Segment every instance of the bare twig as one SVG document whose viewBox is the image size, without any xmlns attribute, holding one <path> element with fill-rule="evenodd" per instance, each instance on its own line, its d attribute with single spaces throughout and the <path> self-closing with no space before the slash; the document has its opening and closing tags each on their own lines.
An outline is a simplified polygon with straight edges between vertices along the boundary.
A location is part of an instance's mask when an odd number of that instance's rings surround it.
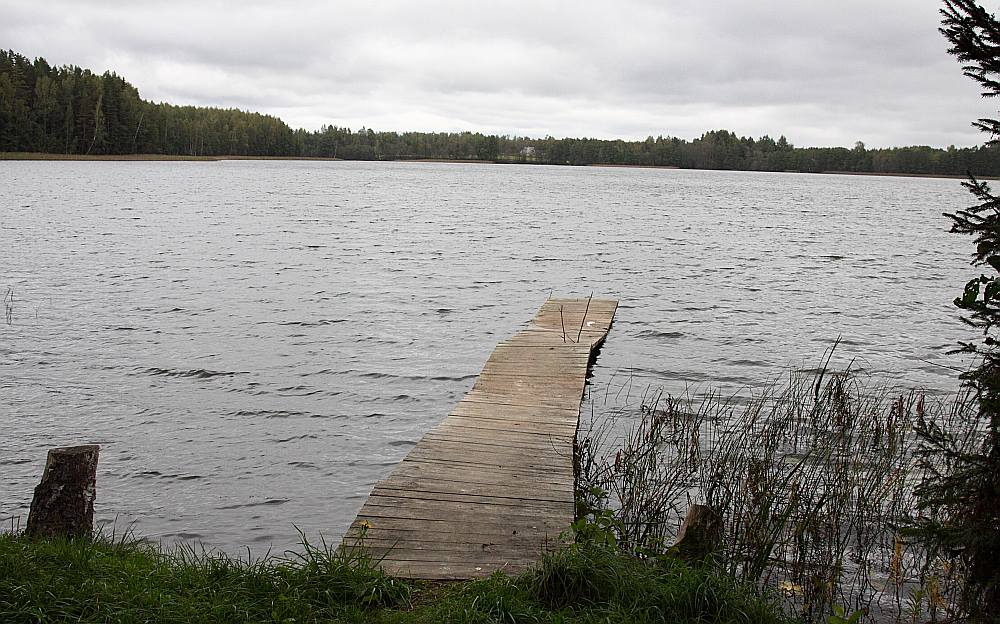
<svg viewBox="0 0 1000 624">
<path fill-rule="evenodd" d="M 590 304 L 593 297 L 593 291 L 588 298 L 586 307 L 581 322 L 576 342 L 579 343 L 589 309 Z"/>
<path fill-rule="evenodd" d="M 561 326 L 562 328 L 562 335 L 564 344 L 567 340 L 566 332 L 563 314 L 563 307 L 560 303 L 559 309 Z"/>
</svg>

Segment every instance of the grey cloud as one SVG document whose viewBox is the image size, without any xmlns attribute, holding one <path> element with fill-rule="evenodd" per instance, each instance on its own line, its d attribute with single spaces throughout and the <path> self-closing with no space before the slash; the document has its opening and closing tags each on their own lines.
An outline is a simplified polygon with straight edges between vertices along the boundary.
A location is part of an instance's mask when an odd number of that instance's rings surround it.
<svg viewBox="0 0 1000 624">
<path fill-rule="evenodd" d="M 994 112 L 945 51 L 935 0 L 842 0 L 836 4 L 782 0 L 696 2 L 641 0 L 615 2 L 412 0 L 277 3 L 264 1 L 179 0 L 174 2 L 66 0 L 38 2 L 0 0 L 0 41 L 22 53 L 122 74 L 149 99 L 259 110 L 280 115 L 292 125 L 316 128 L 323 123 L 405 130 L 480 130 L 529 135 L 627 137 L 670 134 L 691 138 L 708 129 L 727 127 L 742 135 L 784 134 L 799 145 L 838 144 L 974 144 L 981 139 L 968 125 L 973 118 Z"/>
</svg>

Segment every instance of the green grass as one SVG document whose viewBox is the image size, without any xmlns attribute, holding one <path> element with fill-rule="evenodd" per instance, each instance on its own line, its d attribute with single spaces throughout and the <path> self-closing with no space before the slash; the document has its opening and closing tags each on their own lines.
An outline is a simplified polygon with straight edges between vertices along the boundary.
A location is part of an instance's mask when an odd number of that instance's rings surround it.
<svg viewBox="0 0 1000 624">
<path fill-rule="evenodd" d="M 304 543 L 302 554 L 246 562 L 221 555 L 201 553 L 188 549 L 166 551 L 135 540 L 64 540 L 34 541 L 10 533 L 0 535 L 0 622 L 184 622 L 296 622 L 476 623 L 489 622 L 688 622 L 711 623 L 789 622 L 773 603 L 710 568 L 691 568 L 676 561 L 642 562 L 598 547 L 574 546 L 548 557 L 535 569 L 514 578 L 499 574 L 483 580 L 443 584 L 400 581 L 375 570 L 373 560 L 338 553 L 332 548 Z"/>
</svg>

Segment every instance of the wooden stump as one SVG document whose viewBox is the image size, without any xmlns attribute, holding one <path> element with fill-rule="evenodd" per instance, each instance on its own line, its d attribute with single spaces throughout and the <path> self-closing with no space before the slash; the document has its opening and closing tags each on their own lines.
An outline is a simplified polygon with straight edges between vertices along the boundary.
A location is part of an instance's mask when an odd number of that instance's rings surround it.
<svg viewBox="0 0 1000 624">
<path fill-rule="evenodd" d="M 93 530 L 93 506 L 96 495 L 96 471 L 100 447 L 96 445 L 81 446 L 50 449 L 40 484 L 35 488 L 25 532 L 29 537 L 89 537 Z"/>
<path fill-rule="evenodd" d="M 678 556 L 688 561 L 702 561 L 709 557 L 721 544 L 723 529 L 721 517 L 711 507 L 695 504 L 690 507 L 682 525 L 673 549 Z"/>
</svg>

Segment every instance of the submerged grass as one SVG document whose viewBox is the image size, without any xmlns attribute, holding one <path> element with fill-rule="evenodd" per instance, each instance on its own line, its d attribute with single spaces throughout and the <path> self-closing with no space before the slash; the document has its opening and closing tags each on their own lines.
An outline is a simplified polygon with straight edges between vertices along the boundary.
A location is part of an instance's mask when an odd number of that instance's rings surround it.
<svg viewBox="0 0 1000 624">
<path fill-rule="evenodd" d="M 606 548 L 578 544 L 546 557 L 536 568 L 514 578 L 499 573 L 487 579 L 446 584 L 399 581 L 376 570 L 374 561 L 357 552 L 347 553 L 303 541 L 303 553 L 248 561 L 187 549 L 166 551 L 134 539 L 58 540 L 32 541 L 18 534 L 0 534 L 0 621 L 13 623 L 44 622 L 294 622 L 479 623 L 614 622 L 791 623 L 772 602 L 759 597 L 755 591 L 710 568 L 691 568 L 679 562 L 644 562 Z"/>
</svg>

